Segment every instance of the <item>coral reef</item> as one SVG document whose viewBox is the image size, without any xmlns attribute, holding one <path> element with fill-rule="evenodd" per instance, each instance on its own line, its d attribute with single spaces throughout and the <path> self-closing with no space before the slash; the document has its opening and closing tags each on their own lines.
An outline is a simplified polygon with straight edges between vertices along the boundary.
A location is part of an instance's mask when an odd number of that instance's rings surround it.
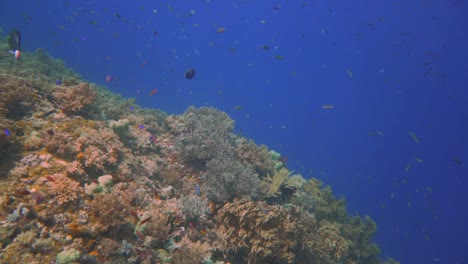
<svg viewBox="0 0 468 264">
<path fill-rule="evenodd" d="M 101 86 L 88 83 L 57 59 L 51 58 L 43 49 L 32 52 L 23 51 L 21 60 L 14 62 L 10 56 L 0 56 L 0 208 L 0 263 L 290 263 L 398 263 L 392 259 L 380 260 L 380 249 L 373 241 L 377 226 L 370 217 L 348 216 L 346 202 L 333 196 L 332 190 L 317 179 L 306 179 L 288 170 L 287 159 L 276 152 L 233 133 L 234 121 L 225 113 L 211 107 L 189 108 L 183 115 L 170 115 L 158 110 L 141 108 L 131 99 L 125 99 Z M 5 45 L 0 44 L 0 52 L 4 52 Z"/>
</svg>

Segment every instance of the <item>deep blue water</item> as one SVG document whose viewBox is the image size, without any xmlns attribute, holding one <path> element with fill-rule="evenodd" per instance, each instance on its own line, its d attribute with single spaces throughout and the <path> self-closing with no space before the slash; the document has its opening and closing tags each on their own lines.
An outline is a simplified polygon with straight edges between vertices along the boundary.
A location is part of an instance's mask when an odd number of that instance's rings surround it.
<svg viewBox="0 0 468 264">
<path fill-rule="evenodd" d="M 379 1 L 375 0 L 334 1 L 227 1 L 223 0 L 187 1 L 34 1 L 0 1 L 0 24 L 5 34 L 15 27 L 22 32 L 22 49 L 30 52 L 40 47 L 61 60 L 90 81 L 105 85 L 126 97 L 136 97 L 138 105 L 161 109 L 169 113 L 182 114 L 188 105 L 213 106 L 227 112 L 236 122 L 236 131 L 287 156 L 289 168 L 307 178 L 314 176 L 331 185 L 336 195 L 346 197 L 350 214 L 370 215 L 378 224 L 377 243 L 382 247 L 382 256 L 390 256 L 404 263 L 468 263 L 467 192 L 468 136 L 468 0 Z M 184 79 L 184 72 L 192 67 L 196 69 L 196 76 L 191 80 Z M 106 84 L 105 80 L 108 75 L 115 79 Z M 323 109 L 322 105 L 334 105 L 332 109 Z M 159 89 L 155 95 L 149 96 L 152 89 Z M 418 138 L 418 144 L 410 132 Z"/>
</svg>

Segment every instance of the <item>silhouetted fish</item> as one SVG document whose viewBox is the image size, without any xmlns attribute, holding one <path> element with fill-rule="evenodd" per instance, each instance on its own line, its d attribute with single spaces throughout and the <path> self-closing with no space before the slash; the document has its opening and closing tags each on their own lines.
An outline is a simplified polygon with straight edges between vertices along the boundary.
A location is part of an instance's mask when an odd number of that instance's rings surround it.
<svg viewBox="0 0 468 264">
<path fill-rule="evenodd" d="M 19 31 L 17 30 L 12 30 L 8 36 L 8 40 L 9 50 L 13 51 L 20 50 L 21 40 L 21 36 Z"/>
<path fill-rule="evenodd" d="M 191 68 L 189 69 L 185 72 L 184 77 L 187 79 L 191 79 L 195 76 L 196 72 L 194 68 Z"/>
</svg>

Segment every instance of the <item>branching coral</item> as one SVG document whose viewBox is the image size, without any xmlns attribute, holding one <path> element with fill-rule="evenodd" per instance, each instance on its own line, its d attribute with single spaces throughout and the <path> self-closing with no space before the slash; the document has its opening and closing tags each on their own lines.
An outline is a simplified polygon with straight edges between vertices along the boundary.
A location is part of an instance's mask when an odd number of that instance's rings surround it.
<svg viewBox="0 0 468 264">
<path fill-rule="evenodd" d="M 67 86 L 58 86 L 55 90 L 53 94 L 57 102 L 59 108 L 64 112 L 68 114 L 76 114 L 80 111 L 85 107 L 93 102 L 97 95 L 97 94 L 91 87 L 88 83 L 81 82 L 77 85 L 69 87 Z"/>
<path fill-rule="evenodd" d="M 233 128 L 234 121 L 228 117 L 226 113 L 217 110 L 213 108 L 203 107 L 198 109 L 191 107 L 184 113 L 183 118 L 185 125 L 185 131 L 177 138 L 176 145 L 177 149 L 184 159 L 191 162 L 205 162 L 215 157 L 220 150 L 232 147 L 230 133 Z"/>
<path fill-rule="evenodd" d="M 348 240 L 349 248 L 349 254 L 351 258 L 362 263 L 372 263 L 380 253 L 380 249 L 377 244 L 376 244 L 371 241 L 377 230 L 376 224 L 369 216 L 365 216 L 363 220 L 359 215 L 354 217 L 350 217 L 346 224 L 342 225 L 341 230 L 344 237 Z"/>
<path fill-rule="evenodd" d="M 209 212 L 208 205 L 207 201 L 199 196 L 198 195 L 190 194 L 192 195 L 182 196 L 178 202 L 178 207 L 179 205 L 181 213 L 187 221 L 196 221 L 200 219 L 200 218 L 204 218 L 207 213 Z"/>
<path fill-rule="evenodd" d="M 328 186 L 323 188 L 323 183 L 317 179 L 314 178 L 307 181 L 303 186 L 303 191 L 307 194 L 311 196 L 314 202 L 313 206 L 314 208 L 314 214 L 319 221 L 322 219 L 332 219 L 335 221 L 344 223 L 347 217 L 346 210 L 346 203 L 345 199 L 337 199 L 333 196 L 332 189 Z"/>
<path fill-rule="evenodd" d="M 93 199 L 89 204 L 90 208 L 94 221 L 96 221 L 103 232 L 108 232 L 110 236 L 114 237 L 123 236 L 127 230 L 130 234 L 131 230 L 129 224 L 131 220 L 130 208 L 129 205 L 123 198 L 119 191 L 114 189 L 111 193 L 105 194 L 96 194 Z"/>
<path fill-rule="evenodd" d="M 49 187 L 49 193 L 54 197 L 54 201 L 59 205 L 68 204 L 66 203 L 74 202 L 78 199 L 83 196 L 84 192 L 83 189 L 78 182 L 68 177 L 64 174 L 55 174 L 47 177 L 48 181 L 46 182 Z"/>
<path fill-rule="evenodd" d="M 145 233 L 152 237 L 155 241 L 157 244 L 165 242 L 169 238 L 169 234 L 171 230 L 169 222 L 169 215 L 164 212 L 161 207 L 153 206 L 149 211 L 149 220 L 146 229 Z"/>
<path fill-rule="evenodd" d="M 219 225 L 217 232 L 220 239 L 220 248 L 226 252 L 245 252 L 248 263 L 292 263 L 295 257 L 296 239 L 297 230 L 296 225 L 288 212 L 278 207 L 267 205 L 261 202 L 236 202 L 226 204 L 219 212 L 216 218 Z"/>
<path fill-rule="evenodd" d="M 276 161 L 271 158 L 268 149 L 265 145 L 260 146 L 256 145 L 253 141 L 248 141 L 244 138 L 240 138 L 236 140 L 236 145 L 235 152 L 238 158 L 243 162 L 254 166 L 255 170 L 259 175 L 260 177 L 264 177 L 270 175 L 274 173 Z"/>
<path fill-rule="evenodd" d="M 245 165 L 236 159 L 237 158 L 229 153 L 220 153 L 215 157 L 206 163 L 207 171 L 203 176 L 203 189 L 206 193 L 207 197 L 215 201 L 226 201 L 231 200 L 235 197 L 243 197 L 243 196 L 256 199 L 262 196 L 263 192 L 260 180 L 258 176 L 251 165 Z"/>
<path fill-rule="evenodd" d="M 268 205 L 262 202 L 235 202 L 226 204 L 219 212 L 216 218 L 218 225 L 217 233 L 220 240 L 219 248 L 226 252 L 238 252 L 230 257 L 234 259 L 244 255 L 248 263 L 296 263 L 300 262 L 315 263 L 336 263 L 347 255 L 347 242 L 340 234 L 339 225 L 328 221 L 323 221 L 318 224 L 313 216 L 298 207 L 292 206 L 288 208 Z"/>
<path fill-rule="evenodd" d="M 176 247 L 172 254 L 172 263 L 177 264 L 185 264 L 192 263 L 194 264 L 203 263 L 203 260 L 207 259 L 211 256 L 211 252 L 212 248 L 207 242 L 196 241 L 196 242 L 191 241 L 187 236 L 184 236 L 179 243 L 176 244 Z"/>
</svg>

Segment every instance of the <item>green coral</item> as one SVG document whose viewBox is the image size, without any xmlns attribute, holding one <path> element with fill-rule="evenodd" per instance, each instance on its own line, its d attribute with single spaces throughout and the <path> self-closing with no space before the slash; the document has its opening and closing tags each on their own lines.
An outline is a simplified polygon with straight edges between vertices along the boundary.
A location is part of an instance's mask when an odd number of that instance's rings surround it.
<svg viewBox="0 0 468 264">
<path fill-rule="evenodd" d="M 56 264 L 68 264 L 76 261 L 80 258 L 81 254 L 81 252 L 76 249 L 72 248 L 68 249 L 67 249 L 59 253 L 56 257 Z"/>
</svg>

